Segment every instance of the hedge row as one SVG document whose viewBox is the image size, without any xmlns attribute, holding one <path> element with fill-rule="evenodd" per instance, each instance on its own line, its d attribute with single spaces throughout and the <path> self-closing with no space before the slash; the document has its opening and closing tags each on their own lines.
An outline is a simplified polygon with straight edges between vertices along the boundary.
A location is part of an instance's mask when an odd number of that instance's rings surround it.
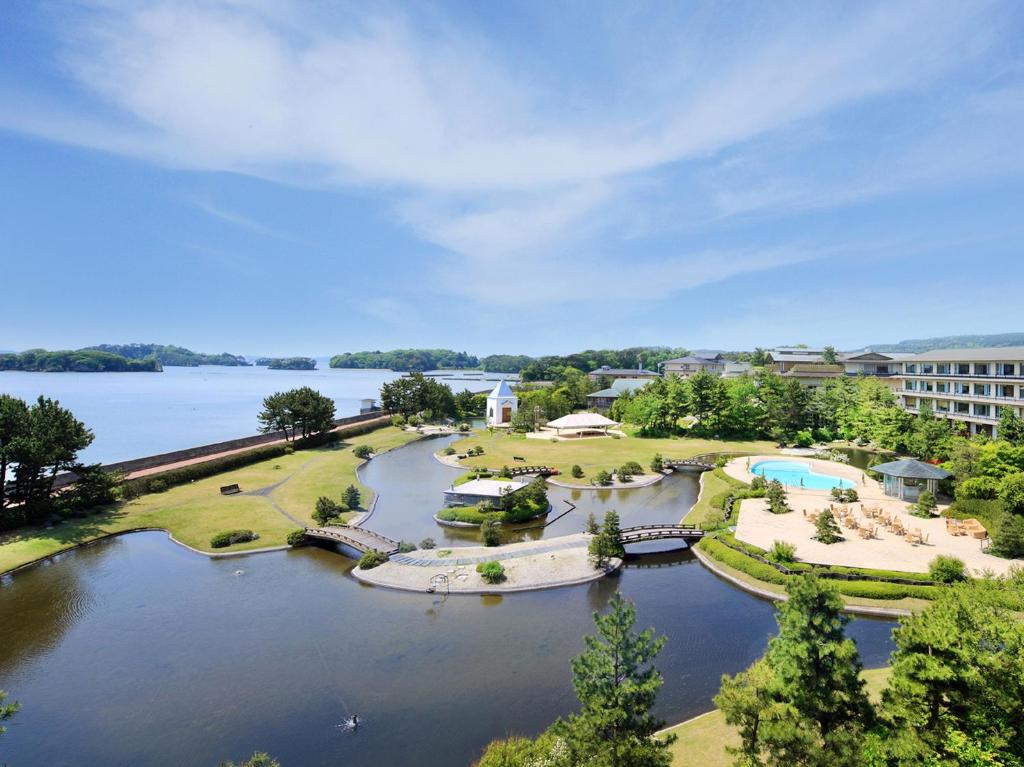
<svg viewBox="0 0 1024 767">
<path fill-rule="evenodd" d="M 210 544 L 212 548 L 221 548 L 230 546 L 236 544 L 256 540 L 260 537 L 251 530 L 245 529 L 239 529 L 237 530 L 227 531 L 216 534 L 211 538 Z"/>
<path fill-rule="evenodd" d="M 925 599 L 935 599 L 943 586 L 901 584 L 879 581 L 857 580 L 851 581 L 830 579 L 837 591 L 846 596 L 887 600 L 897 600 L 910 597 Z M 699 544 L 699 548 L 714 559 L 720 562 L 761 581 L 778 585 L 784 585 L 789 577 L 771 565 L 763 563 L 727 546 L 720 540 L 713 538 L 705 538 Z"/>
<path fill-rule="evenodd" d="M 152 492 L 159 492 L 171 487 L 216 475 L 221 473 L 285 455 L 296 449 L 309 449 L 340 441 L 347 437 L 359 435 L 378 428 L 381 424 L 372 422 L 350 425 L 339 430 L 313 436 L 290 443 L 280 443 L 262 446 L 236 453 L 125 481 L 122 485 L 125 496 L 130 497 Z"/>
</svg>

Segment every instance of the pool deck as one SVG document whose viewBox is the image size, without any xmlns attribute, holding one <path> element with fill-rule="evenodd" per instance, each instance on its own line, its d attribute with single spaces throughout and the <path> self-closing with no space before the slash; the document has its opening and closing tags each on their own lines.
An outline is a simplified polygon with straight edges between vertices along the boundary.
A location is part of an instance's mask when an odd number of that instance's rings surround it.
<svg viewBox="0 0 1024 767">
<path fill-rule="evenodd" d="M 804 513 L 828 507 L 832 502 L 830 491 L 787 487 L 787 501 L 794 511 L 787 514 L 772 514 L 765 499 L 748 499 L 741 502 L 735 535 L 739 540 L 768 550 L 777 539 L 795 544 L 797 559 L 813 563 L 920 573 L 928 571 L 928 563 L 941 553 L 960 558 L 969 570 L 978 576 L 987 570 L 1000 574 L 1006 573 L 1012 566 L 1021 566 L 1022 560 L 1007 560 L 987 554 L 981 548 L 981 542 L 969 536 L 953 536 L 946 532 L 946 519 L 939 517 L 924 520 L 908 513 L 908 503 L 885 495 L 881 485 L 858 468 L 819 459 L 804 458 L 814 472 L 836 476 L 853 481 L 861 501 L 849 505 L 865 523 L 871 522 L 863 514 L 864 507 L 880 508 L 883 512 L 896 514 L 907 530 L 919 529 L 927 541 L 923 544 L 912 544 L 878 525 L 875 538 L 861 539 L 855 530 L 842 529 L 843 541 L 828 545 L 813 540 L 815 526 Z M 755 477 L 746 467 L 747 457 L 728 462 L 724 469 L 729 476 L 748 483 Z M 750 456 L 751 467 L 761 460 L 778 460 L 778 456 Z"/>
</svg>

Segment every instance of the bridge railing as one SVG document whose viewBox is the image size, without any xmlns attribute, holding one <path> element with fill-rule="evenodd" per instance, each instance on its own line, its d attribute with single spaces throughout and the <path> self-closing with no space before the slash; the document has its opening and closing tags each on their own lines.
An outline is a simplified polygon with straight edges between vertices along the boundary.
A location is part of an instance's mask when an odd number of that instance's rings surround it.
<svg viewBox="0 0 1024 767">
<path fill-rule="evenodd" d="M 637 531 L 656 529 L 679 530 L 697 530 L 696 526 L 692 524 L 681 524 L 658 524 L 638 525 L 620 529 L 620 533 L 625 533 Z"/>
</svg>

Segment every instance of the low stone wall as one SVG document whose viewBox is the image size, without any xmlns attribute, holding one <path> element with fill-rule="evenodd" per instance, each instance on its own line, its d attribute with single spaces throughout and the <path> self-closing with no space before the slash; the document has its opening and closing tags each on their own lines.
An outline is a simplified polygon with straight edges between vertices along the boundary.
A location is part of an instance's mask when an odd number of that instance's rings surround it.
<svg viewBox="0 0 1024 767">
<path fill-rule="evenodd" d="M 134 459 L 106 464 L 101 467 L 106 471 L 118 471 L 126 474 L 171 465 L 182 462 L 281 441 L 285 439 L 285 432 L 278 431 L 245 437 Z M 379 411 L 336 419 L 335 428 L 358 424 L 365 424 L 378 420 L 383 424 L 389 419 Z M 59 487 L 71 483 L 76 479 L 76 475 L 70 472 L 57 476 L 54 487 Z"/>
</svg>

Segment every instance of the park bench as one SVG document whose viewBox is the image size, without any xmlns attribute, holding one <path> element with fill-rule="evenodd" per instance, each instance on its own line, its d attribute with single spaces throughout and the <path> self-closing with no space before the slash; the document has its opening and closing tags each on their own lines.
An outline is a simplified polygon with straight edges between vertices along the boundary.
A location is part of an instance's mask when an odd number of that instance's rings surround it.
<svg viewBox="0 0 1024 767">
<path fill-rule="evenodd" d="M 525 462 L 526 458 L 518 456 L 513 456 L 513 460 L 517 462 Z"/>
<path fill-rule="evenodd" d="M 236 484 L 229 484 L 231 485 L 221 486 L 220 489 L 220 493 L 223 495 L 229 495 L 241 493 L 240 485 Z"/>
</svg>

